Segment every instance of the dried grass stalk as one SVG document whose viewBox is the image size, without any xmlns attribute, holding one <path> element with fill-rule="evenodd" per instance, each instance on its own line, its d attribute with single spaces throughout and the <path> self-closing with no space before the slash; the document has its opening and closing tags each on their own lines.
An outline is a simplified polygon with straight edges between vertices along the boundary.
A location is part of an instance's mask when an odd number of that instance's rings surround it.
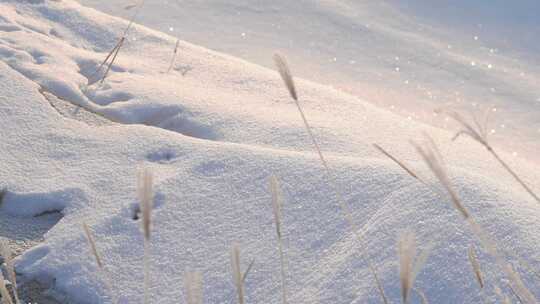
<svg viewBox="0 0 540 304">
<path fill-rule="evenodd" d="M 121 37 L 119 41 L 115 47 L 109 54 L 107 57 L 108 59 L 112 54 L 112 58 L 111 60 L 107 66 L 106 70 L 102 77 L 100 81 L 101 85 L 104 82 L 108 75 L 121 49 L 124 44 L 126 37 L 124 36 L 122 37 Z M 106 61 L 103 62 L 106 63 Z"/>
<path fill-rule="evenodd" d="M 388 304 L 389 303 L 387 298 L 383 287 L 378 277 L 376 270 L 373 266 L 369 265 L 371 266 L 369 267 L 373 276 L 378 290 L 382 300 L 384 304 Z"/>
<path fill-rule="evenodd" d="M 283 243 L 281 227 L 281 214 L 282 198 L 280 189 L 279 182 L 276 176 L 272 175 L 270 179 L 270 188 L 272 196 L 272 203 L 274 219 L 276 224 L 276 232 L 278 240 L 279 253 L 280 257 L 280 271 L 282 287 L 282 302 L 285 304 L 287 303 L 287 294 L 285 268 L 285 261 L 283 247 Z"/>
<path fill-rule="evenodd" d="M 473 232 L 479 239 L 488 252 L 496 258 L 497 263 L 506 275 L 514 281 L 523 294 L 530 294 L 520 278 L 519 274 L 514 271 L 512 267 L 509 267 L 509 264 L 505 262 L 496 246 L 494 242 L 492 242 L 483 230 L 474 220 L 465 218 L 469 223 Z M 523 267 L 538 277 L 540 277 L 526 262 L 514 253 L 513 254 Z M 433 155 L 432 159 L 442 159 L 438 150 L 427 153 Z M 465 209 L 458 198 L 457 208 L 463 216 L 465 214 L 460 211 Z M 435 194 L 443 199 L 444 194 L 437 189 L 433 188 Z M 409 169 L 404 171 L 406 171 L 414 177 L 419 175 Z M 389 157 L 395 160 L 396 163 L 401 164 L 403 163 L 392 156 Z M 456 199 L 458 195 L 455 195 L 451 198 Z M 433 142 L 430 138 L 429 142 L 433 145 Z M 443 169 L 445 168 L 439 165 L 438 167 Z M 390 154 L 382 152 L 387 156 Z M 425 181 L 424 184 L 429 186 Z M 468 212 L 464 213 L 468 215 Z M 403 166 L 399 165 L 404 169 Z M 455 192 L 451 189 L 453 193 Z"/>
<path fill-rule="evenodd" d="M 416 254 L 415 235 L 411 232 L 406 232 L 400 236 L 399 241 L 398 251 L 399 261 L 399 273 L 401 288 L 402 303 L 408 303 L 410 291 L 413 285 L 413 272 L 414 258 Z"/>
<path fill-rule="evenodd" d="M 187 304 L 203 304 L 203 287 L 202 274 L 199 272 L 186 272 L 184 279 L 185 295 Z"/>
<path fill-rule="evenodd" d="M 85 222 L 82 224 L 85 235 L 90 246 L 90 248 L 103 279 L 107 289 L 111 292 L 111 296 L 113 303 L 118 303 L 118 298 L 113 287 L 112 280 L 109 274 L 105 268 L 105 264 L 102 261 L 101 255 L 100 255 L 94 238 L 89 226 Z"/>
<path fill-rule="evenodd" d="M 296 90 L 295 84 L 293 78 L 286 60 L 282 55 L 278 54 L 274 54 L 273 58 L 276 66 L 280 75 L 284 82 L 286 87 L 289 92 L 290 96 L 296 101 L 298 101 L 298 96 Z"/>
<path fill-rule="evenodd" d="M 299 102 L 297 93 L 294 81 L 286 60 L 282 55 L 276 54 L 274 56 L 274 60 L 280 74 L 291 97 L 294 101 L 301 116 L 305 128 L 319 157 L 320 161 L 324 168 L 328 181 L 337 195 L 338 203 L 344 214 L 346 220 L 350 226 L 357 239 L 360 240 L 361 236 L 353 220 L 352 213 L 345 202 L 344 197 L 341 190 L 338 186 L 336 179 L 327 161 L 323 154 L 319 144 L 314 135 L 311 127 Z"/>
<path fill-rule="evenodd" d="M 149 303 L 150 275 L 150 248 L 151 226 L 151 211 L 153 207 L 154 194 L 153 189 L 153 174 L 149 168 L 144 168 L 139 172 L 138 183 L 138 193 L 142 218 L 141 220 L 144 240 L 143 244 L 144 248 L 144 290 L 144 303 Z"/>
<path fill-rule="evenodd" d="M 148 168 L 144 168 L 139 172 L 138 185 L 138 194 L 140 206 L 142 217 L 142 225 L 144 237 L 147 240 L 149 240 L 151 235 L 151 213 L 153 206 L 153 199 L 154 195 L 153 188 L 153 176 L 152 171 Z"/>
<path fill-rule="evenodd" d="M 10 294 L 6 286 L 4 277 L 1 271 L 0 272 L 0 295 L 2 298 L 2 304 L 13 304 L 13 302 Z"/>
<path fill-rule="evenodd" d="M 473 115 L 473 124 L 469 123 L 462 115 L 453 111 L 445 112 L 448 116 L 457 122 L 463 128 L 454 136 L 453 141 L 462 135 L 468 136 L 485 147 L 488 151 L 510 175 L 516 180 L 537 203 L 540 203 L 540 196 L 535 193 L 525 182 L 499 155 L 490 144 L 488 140 L 488 131 L 487 122 L 488 124 L 489 110 L 485 116 L 484 122 L 480 123 L 476 116 Z"/>
<path fill-rule="evenodd" d="M 176 59 L 179 46 L 179 39 L 177 38 L 173 54 L 170 64 L 168 68 L 167 73 L 169 73 L 172 69 L 174 66 Z"/>
<path fill-rule="evenodd" d="M 134 7 L 138 7 L 130 20 L 122 35 L 119 39 L 115 46 L 108 54 L 105 59 L 96 70 L 89 78 L 93 78 L 93 76 L 99 73 L 106 64 L 107 68 L 100 81 L 101 85 L 105 81 L 117 57 L 127 38 L 129 31 L 134 23 L 135 20 L 144 4 L 145 0 L 141 0 L 138 4 L 134 5 L 130 5 L 126 6 L 126 9 L 130 9 Z M 110 58 L 112 58 L 110 62 L 108 62 Z"/>
<path fill-rule="evenodd" d="M 86 237 L 91 249 L 91 251 L 94 257 L 99 268 L 102 270 L 104 269 L 102 261 L 97 249 L 97 247 L 94 239 L 88 226 L 85 222 L 82 223 L 83 227 Z"/>
<path fill-rule="evenodd" d="M 398 251 L 400 271 L 399 273 L 401 286 L 402 303 L 408 303 L 411 291 L 417 276 L 421 269 L 425 264 L 433 247 L 433 244 L 429 244 L 416 259 L 416 248 L 415 235 L 413 232 L 407 231 L 400 235 L 398 246 Z"/>
<path fill-rule="evenodd" d="M 421 304 L 429 304 L 429 303 L 425 294 L 425 293 L 418 289 L 415 289 L 416 293 L 420 296 Z"/>
<path fill-rule="evenodd" d="M 377 144 L 373 144 L 374 147 L 378 150 L 384 155 L 394 162 L 410 175 L 412 177 L 424 184 L 426 184 L 426 182 L 422 179 L 411 169 L 401 161 L 396 158 L 387 151 Z"/>
<path fill-rule="evenodd" d="M 430 146 L 424 147 L 413 143 L 413 144 L 428 166 L 451 197 L 454 206 L 469 224 L 471 230 L 481 243 L 488 253 L 494 257 L 497 264 L 510 281 L 513 289 L 519 297 L 527 303 L 537 303 L 535 296 L 531 293 L 523 282 L 519 274 L 513 268 L 503 257 L 497 247 L 496 243 L 492 241 L 488 234 L 484 230 L 470 215 L 461 202 L 461 201 L 451 184 L 450 180 L 442 163 L 442 158 L 434 142 L 431 138 L 427 137 Z"/>
<path fill-rule="evenodd" d="M 255 260 L 256 259 L 252 259 L 248 266 L 244 272 L 242 276 L 242 283 L 245 284 L 245 282 L 247 278 L 247 277 L 251 270 L 254 264 Z"/>
<path fill-rule="evenodd" d="M 13 292 L 15 300 L 15 303 L 19 304 L 20 303 L 18 295 L 18 291 L 16 277 L 15 269 L 10 248 L 6 241 L 1 240 L 3 241 L 0 241 L 0 253 L 3 258 L 5 263 L 9 281 L 10 281 L 13 287 Z"/>
<path fill-rule="evenodd" d="M 495 294 L 500 298 L 501 298 L 503 304 L 510 304 L 512 303 L 509 297 L 503 293 L 499 286 L 495 286 L 494 289 Z"/>
<path fill-rule="evenodd" d="M 446 169 L 443 162 L 437 147 L 431 138 L 427 137 L 429 146 L 424 147 L 413 142 L 413 145 L 417 151 L 448 193 L 454 206 L 460 213 L 465 219 L 469 218 L 469 213 L 463 205 L 451 185 L 450 179 L 446 173 Z"/>
<path fill-rule="evenodd" d="M 286 60 L 281 54 L 275 54 L 273 58 L 279 73 L 289 93 L 295 104 L 300 115 L 307 133 L 318 155 L 320 161 L 325 171 L 327 181 L 333 189 L 336 194 L 339 206 L 357 242 L 360 242 L 367 231 L 367 229 L 365 229 L 361 232 L 357 227 L 353 219 L 352 212 L 345 202 L 343 193 L 337 182 L 336 178 L 331 169 L 314 134 L 301 105 L 299 101 L 297 92 L 293 77 Z M 365 260 L 368 267 L 370 264 L 369 260 L 364 251 L 361 251 L 361 257 Z"/>
<path fill-rule="evenodd" d="M 468 255 L 469 261 L 470 262 L 477 281 L 481 288 L 485 287 L 484 286 L 484 282 L 483 277 L 478 260 L 477 260 L 474 248 L 473 246 L 470 246 L 468 251 Z"/>
<path fill-rule="evenodd" d="M 233 278 L 234 283 L 236 287 L 238 299 L 238 304 L 244 304 L 244 293 L 243 276 L 241 272 L 240 265 L 240 250 L 238 244 L 233 244 L 231 252 L 231 262 Z"/>
</svg>

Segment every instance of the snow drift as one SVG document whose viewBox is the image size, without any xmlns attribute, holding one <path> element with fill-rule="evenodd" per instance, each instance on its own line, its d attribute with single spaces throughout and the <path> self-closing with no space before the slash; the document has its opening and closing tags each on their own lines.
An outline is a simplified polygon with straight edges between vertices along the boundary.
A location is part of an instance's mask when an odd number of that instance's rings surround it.
<svg viewBox="0 0 540 304">
<path fill-rule="evenodd" d="M 140 222 L 133 217 L 136 201 L 136 174 L 140 166 L 150 167 L 154 171 L 156 196 L 151 247 L 151 295 L 153 302 L 176 303 L 183 300 L 183 275 L 195 269 L 203 273 L 205 303 L 223 303 L 235 300 L 229 257 L 231 243 L 240 243 L 242 269 L 255 260 L 246 283 L 246 298 L 249 303 L 280 303 L 279 262 L 268 180 L 273 173 L 280 179 L 284 194 L 283 217 L 288 292 L 291 303 L 377 303 L 381 301 L 365 260 L 375 266 L 389 298 L 398 303 L 400 296 L 396 247 L 398 235 L 405 230 L 415 230 L 420 251 L 433 244 L 433 249 L 414 286 L 433 303 L 470 303 L 498 301 L 497 288 L 511 294 L 505 279 L 489 255 L 479 251 L 479 260 L 486 279 L 486 288 L 480 292 L 467 258 L 468 247 L 478 243 L 447 199 L 441 199 L 371 147 L 376 142 L 416 169 L 431 183 L 437 184 L 408 142 L 426 132 L 437 140 L 448 164 L 453 183 L 470 212 L 502 248 L 506 259 L 514 266 L 535 296 L 540 297 L 534 278 L 538 265 L 540 232 L 536 223 L 540 209 L 506 172 L 493 163 L 484 149 L 467 138 L 452 143 L 453 133 L 408 120 L 332 88 L 297 79 L 299 98 L 336 176 L 354 221 L 367 237 L 358 242 L 351 233 L 295 109 L 275 71 L 181 41 L 175 70 L 166 73 L 177 39 L 135 24 L 104 85 L 90 79 L 127 25 L 127 21 L 86 8 L 70 0 L 56 1 L 0 1 L 0 159 L 1 185 L 11 193 L 0 212 L 24 218 L 59 209 L 64 217 L 46 234 L 44 243 L 22 254 L 15 265 L 22 281 L 37 280 L 45 283 L 64 302 L 87 303 L 112 303 L 111 293 L 118 294 L 122 303 L 142 303 L 143 247 Z M 91 226 L 112 283 L 112 293 L 93 261 L 81 225 L 83 221 Z M 540 178 L 539 167 L 518 156 L 502 155 L 536 189 Z M 78 112 L 104 123 L 88 123 Z"/>
</svg>

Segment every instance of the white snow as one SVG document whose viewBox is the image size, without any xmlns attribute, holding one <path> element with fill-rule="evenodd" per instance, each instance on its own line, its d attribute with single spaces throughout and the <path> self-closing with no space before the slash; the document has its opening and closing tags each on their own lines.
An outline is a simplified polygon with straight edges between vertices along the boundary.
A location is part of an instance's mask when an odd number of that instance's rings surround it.
<svg viewBox="0 0 540 304">
<path fill-rule="evenodd" d="M 101 86 L 93 74 L 129 22 L 85 7 L 71 0 L 53 1 L 4 1 L 0 1 L 0 186 L 8 190 L 0 209 L 0 216 L 25 219 L 52 211 L 62 212 L 63 218 L 44 235 L 45 241 L 17 258 L 16 269 L 22 281 L 37 280 L 48 285 L 62 302 L 89 303 L 112 303 L 111 295 L 92 258 L 81 225 L 83 221 L 91 226 L 114 290 L 123 303 L 143 303 L 143 249 L 140 222 L 132 219 L 137 207 L 136 178 L 139 167 L 150 167 L 154 172 L 156 193 L 151 246 L 151 297 L 154 303 L 183 303 L 183 274 L 194 269 L 203 273 L 205 303 L 227 303 L 235 301 L 229 255 L 232 242 L 240 243 L 243 269 L 254 259 L 255 263 L 246 282 L 246 303 L 280 303 L 279 259 L 267 179 L 274 173 L 280 178 L 284 194 L 283 225 L 287 263 L 286 272 L 290 303 L 380 303 L 378 292 L 361 252 L 375 265 L 390 300 L 397 303 L 400 297 L 396 247 L 399 232 L 414 229 L 421 250 L 433 242 L 434 248 L 415 285 L 433 303 L 460 303 L 497 302 L 496 286 L 510 295 L 505 279 L 489 254 L 479 250 L 479 260 L 486 279 L 486 289 L 480 292 L 467 260 L 467 248 L 472 244 L 480 247 L 449 201 L 443 201 L 371 147 L 377 142 L 436 184 L 408 141 L 421 140 L 423 131 L 429 133 L 440 145 L 454 183 L 465 205 L 496 241 L 537 299 L 540 295 L 534 272 L 538 269 L 540 230 L 537 224 L 540 208 L 491 157 L 482 147 L 468 139 L 451 142 L 454 133 L 388 112 L 361 98 L 306 80 L 296 78 L 300 101 L 335 174 L 354 219 L 366 238 L 358 242 L 350 231 L 297 112 L 276 71 L 180 40 L 175 70 L 166 74 L 177 39 L 169 34 L 189 30 L 173 23 L 160 30 L 175 29 L 167 34 L 135 24 L 108 78 Z M 348 2 L 321 1 L 306 8 L 299 2 L 266 2 L 254 7 L 239 1 L 239 16 L 250 9 L 258 16 L 282 16 L 283 11 L 304 9 L 305 17 L 292 23 L 316 21 L 320 9 L 340 12 L 329 22 L 342 23 Z M 539 166 L 511 150 L 500 154 L 535 190 L 540 188 Z M 387 78 L 399 62 L 400 74 L 407 73 L 409 56 L 401 53 L 386 57 L 389 70 L 380 77 Z M 364 21 L 387 35 L 413 41 L 424 36 L 409 36 L 381 23 L 384 18 Z M 371 41 L 363 47 L 367 54 L 383 54 L 385 38 L 362 28 Z M 307 75 L 309 58 L 293 52 L 290 60 L 292 71 Z M 353 58 L 360 70 L 371 59 L 337 55 L 327 57 L 346 64 Z M 260 49 L 259 55 L 270 63 L 273 46 L 251 42 Z M 217 36 L 229 26 L 198 25 Z M 327 34 L 343 42 L 357 27 L 342 36 L 329 27 Z M 463 90 L 482 84 L 481 74 L 469 75 L 477 84 L 463 85 Z M 105 117 L 110 123 L 88 123 L 79 112 L 101 121 Z M 220 17 L 232 16 L 228 0 L 224 2 Z M 471 58 L 453 54 L 454 61 L 467 66 Z M 495 71 L 508 62 L 504 59 L 489 61 Z M 420 75 L 434 81 L 448 81 L 436 73 Z M 245 29 L 236 34 L 252 40 L 255 32 Z M 59 98 L 80 107 L 58 108 Z M 0 237 L 14 238 L 13 231 L 1 230 Z M 536 78 L 533 66 L 527 72 L 533 84 Z M 412 52 L 418 45 L 413 44 L 403 49 Z M 505 79 L 521 90 L 524 85 Z M 497 105 L 497 112 L 509 110 L 502 105 Z M 449 52 L 445 41 L 440 47 Z M 420 301 L 415 293 L 411 302 Z M 415 66 L 417 73 L 427 71 Z M 271 24 L 261 19 L 259 25 Z"/>
<path fill-rule="evenodd" d="M 478 111 L 469 104 L 474 101 L 482 108 L 499 107 L 501 112 L 491 117 L 492 126 L 505 122 L 510 127 L 496 133 L 491 140 L 502 145 L 510 145 L 526 154 L 528 158 L 538 162 L 540 122 L 538 118 L 538 87 L 540 83 L 539 57 L 540 51 L 540 22 L 538 16 L 540 2 L 536 0 L 509 1 L 505 0 L 385 0 L 373 1 L 341 0 L 337 1 L 319 0 L 290 1 L 216 0 L 194 1 L 177 0 L 173 1 L 146 1 L 142 12 L 137 16 L 137 20 L 147 26 L 165 32 L 172 26 L 176 37 L 268 67 L 272 67 L 271 54 L 275 51 L 284 52 L 294 65 L 296 74 L 305 78 L 329 85 L 367 100 L 371 103 L 407 117 L 443 128 L 453 128 L 433 116 L 433 108 L 452 107 L 467 111 Z M 124 10 L 125 5 L 134 4 L 134 0 L 79 0 L 79 2 L 110 14 L 130 18 L 134 10 Z"/>
</svg>

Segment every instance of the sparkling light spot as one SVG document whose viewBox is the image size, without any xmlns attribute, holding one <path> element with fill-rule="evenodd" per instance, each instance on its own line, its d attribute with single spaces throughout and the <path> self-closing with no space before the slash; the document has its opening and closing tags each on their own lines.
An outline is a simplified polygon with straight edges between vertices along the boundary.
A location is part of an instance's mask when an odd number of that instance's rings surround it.
<svg viewBox="0 0 540 304">
<path fill-rule="evenodd" d="M 492 69 L 492 65 L 490 64 L 489 63 L 487 67 L 489 68 L 487 69 Z"/>
<path fill-rule="evenodd" d="M 471 66 L 476 66 L 476 62 L 475 61 L 471 61 Z"/>
<path fill-rule="evenodd" d="M 474 40 L 476 41 L 480 38 L 478 36 L 474 36 Z"/>
</svg>

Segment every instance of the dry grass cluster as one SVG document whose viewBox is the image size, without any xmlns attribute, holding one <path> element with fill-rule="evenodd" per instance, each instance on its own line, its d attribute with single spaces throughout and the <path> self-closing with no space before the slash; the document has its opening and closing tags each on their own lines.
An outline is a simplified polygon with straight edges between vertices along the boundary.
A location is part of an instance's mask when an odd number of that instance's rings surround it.
<svg viewBox="0 0 540 304">
<path fill-rule="evenodd" d="M 495 267 L 507 278 L 513 296 L 523 303 L 537 303 L 536 298 L 523 282 L 518 272 L 503 258 L 503 254 L 495 242 L 478 223 L 464 204 L 454 187 L 436 143 L 428 135 L 424 144 L 412 143 L 418 154 L 438 181 L 438 185 L 430 184 L 412 168 L 377 144 L 373 144 L 374 148 L 397 165 L 409 175 L 425 186 L 426 190 L 443 200 L 448 200 L 470 229 L 471 234 L 477 239 L 484 252 L 495 258 Z M 335 195 L 344 217 L 357 241 L 361 241 L 363 237 L 355 223 L 352 212 L 344 199 L 343 192 L 302 107 L 297 88 L 287 61 L 283 56 L 276 54 L 273 59 L 287 91 L 295 105 L 303 125 L 317 155 L 328 183 Z M 414 286 L 416 278 L 429 256 L 432 247 L 429 243 L 422 252 L 418 253 L 415 233 L 405 232 L 399 236 L 397 255 L 401 302 L 409 304 L 413 291 L 417 293 L 422 303 L 429 303 L 426 295 Z M 145 168 L 140 171 L 138 178 L 138 199 L 140 204 L 143 247 L 143 257 L 144 279 L 142 289 L 144 294 L 143 303 L 151 303 L 151 271 L 152 212 L 154 199 L 153 176 L 151 169 Z M 466 135 L 484 147 L 496 160 L 535 201 L 540 203 L 540 198 L 526 183 L 498 154 L 488 140 L 487 116 L 482 122 L 474 117 L 471 124 L 462 115 L 451 111 L 447 115 L 460 124 L 461 128 L 453 139 Z M 278 251 L 277 258 L 280 262 L 281 300 L 283 304 L 288 304 L 286 258 L 284 243 L 284 225 L 282 215 L 283 198 L 280 188 L 279 179 L 275 176 L 270 176 L 269 187 Z M 0 252 L 4 260 L 5 268 L 11 288 L 5 285 L 4 273 L 0 270 L 0 292 L 3 304 L 20 303 L 17 291 L 16 275 L 9 247 L 6 243 L 0 243 Z M 254 259 L 243 272 L 241 268 L 241 247 L 237 244 L 231 244 L 231 272 L 235 290 L 235 297 L 239 304 L 245 304 L 245 282 L 254 264 Z M 83 222 L 83 230 L 100 274 L 110 294 L 113 303 L 119 302 L 108 271 L 106 262 L 100 254 L 97 243 L 89 226 Z M 101 82 L 105 81 L 124 44 L 144 1 L 125 9 L 137 8 L 128 25 L 116 44 L 96 70 L 95 74 L 102 72 Z M 203 274 L 196 271 L 186 271 L 184 277 L 184 288 L 185 302 L 189 304 L 203 304 Z M 481 290 L 485 288 L 486 282 L 475 250 L 472 245 L 466 253 L 471 266 L 471 274 Z M 383 303 L 390 303 L 376 269 L 369 261 L 363 251 L 359 253 L 373 277 L 374 285 Z M 171 71 L 174 66 L 179 46 L 178 38 L 167 72 Z M 504 303 L 511 303 L 510 298 L 497 286 L 495 291 Z M 5 192 L 0 189 L 0 203 Z"/>
<path fill-rule="evenodd" d="M 425 144 L 411 142 L 418 154 L 433 174 L 443 190 L 429 182 L 414 170 L 378 144 L 372 144 L 380 153 L 395 163 L 410 176 L 425 186 L 428 191 L 442 200 L 449 200 L 454 208 L 469 226 L 472 234 L 478 240 L 485 252 L 495 258 L 495 266 L 508 280 L 512 295 L 522 303 L 537 303 L 536 299 L 523 282 L 520 276 L 504 258 L 498 246 L 478 223 L 463 203 L 453 185 L 441 155 L 435 143 L 429 136 L 425 135 Z M 284 57 L 276 54 L 274 60 L 280 75 L 291 98 L 295 104 L 305 129 L 318 156 L 328 182 L 333 189 L 344 217 L 359 242 L 363 238 L 354 222 L 351 211 L 344 201 L 342 191 L 301 106 L 297 89 L 289 67 Z M 405 232 L 399 237 L 397 254 L 402 303 L 409 303 L 413 290 L 422 303 L 429 303 L 426 295 L 414 285 L 416 278 L 429 256 L 433 245 L 427 243 L 421 253 L 417 254 L 416 238 L 413 232 Z M 142 216 L 141 222 L 144 244 L 144 303 L 150 303 L 150 265 L 151 215 L 153 199 L 153 174 L 148 168 L 140 172 L 138 182 L 138 194 Z M 282 303 L 288 303 L 283 225 L 281 210 L 283 202 L 278 177 L 270 176 L 269 185 L 278 249 L 278 258 L 280 262 L 281 294 Z M 464 127 L 453 139 L 466 134 L 485 147 L 534 199 L 538 200 L 537 196 L 523 181 L 497 154 L 487 140 L 487 127 L 475 121 L 475 127 L 467 122 L 457 112 L 449 115 Z M 231 248 L 231 271 L 236 293 L 237 302 L 241 304 L 245 303 L 245 281 L 254 263 L 253 259 L 246 270 L 242 273 L 240 246 L 234 243 Z M 186 271 L 184 282 L 185 301 L 189 304 L 203 304 L 203 277 L 201 273 Z M 473 246 L 465 254 L 470 262 L 472 278 L 478 283 L 480 289 L 484 289 L 486 282 Z M 376 270 L 361 251 L 360 255 L 374 278 L 374 285 L 383 303 L 390 303 Z M 106 271 L 95 242 L 88 226 L 84 223 L 83 227 L 92 253 L 106 280 Z M 496 292 L 504 303 L 510 303 L 509 297 L 496 286 Z M 0 286 L 0 292 L 4 293 L 5 287 Z M 174 53 L 177 53 L 178 41 Z M 107 284 L 113 294 L 113 289 Z"/>
</svg>

